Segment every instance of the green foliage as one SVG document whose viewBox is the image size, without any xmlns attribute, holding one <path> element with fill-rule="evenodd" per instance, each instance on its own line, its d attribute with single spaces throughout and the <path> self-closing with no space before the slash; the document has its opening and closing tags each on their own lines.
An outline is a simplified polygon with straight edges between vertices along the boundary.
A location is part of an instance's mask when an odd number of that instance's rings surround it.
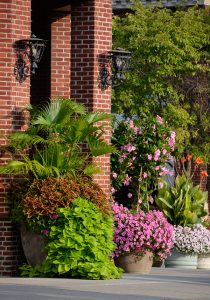
<svg viewBox="0 0 210 300">
<path fill-rule="evenodd" d="M 134 8 L 132 13 L 123 18 L 115 17 L 113 29 L 114 37 L 113 36 L 114 47 L 122 47 L 132 52 L 132 64 L 126 80 L 124 84 L 115 88 L 113 95 L 113 112 L 119 113 L 123 113 L 128 116 L 138 115 L 143 111 L 149 114 L 157 113 L 167 118 L 168 123 L 177 133 L 177 150 L 179 153 L 186 149 L 190 153 L 210 158 L 210 153 L 209 132 L 210 128 L 209 97 L 210 87 L 209 83 L 210 77 L 210 54 L 209 50 L 210 44 L 210 24 L 209 11 L 196 8 L 196 7 L 185 10 L 180 9 L 173 12 L 169 9 L 157 8 L 150 6 L 144 6 L 138 3 Z"/>
<path fill-rule="evenodd" d="M 40 232 L 45 229 L 50 229 L 49 228 L 57 214 L 57 209 L 63 207 L 71 207 L 74 200 L 79 197 L 82 197 L 95 204 L 103 213 L 110 214 L 111 210 L 109 199 L 97 183 L 93 182 L 92 179 L 85 176 L 78 176 L 76 177 L 70 177 L 49 178 L 42 180 L 34 180 L 32 184 L 28 188 L 23 197 L 19 199 L 13 197 L 16 203 L 19 203 L 18 207 L 22 210 L 22 214 L 27 221 L 30 227 Z M 19 195 L 19 191 L 21 191 L 23 185 L 19 185 L 13 190 L 15 194 Z M 16 214 L 12 216 L 15 218 Z"/>
<path fill-rule="evenodd" d="M 207 213 L 204 208 L 204 206 L 207 201 L 208 196 L 208 192 L 203 192 L 199 186 L 193 186 L 192 180 L 184 175 L 178 175 L 175 181 L 175 187 L 169 185 L 165 181 L 163 187 L 159 189 L 158 195 L 155 201 L 159 208 L 163 211 L 165 215 L 168 219 L 173 225 L 190 226 L 197 223 L 201 222 L 201 218 L 205 216 Z"/>
<path fill-rule="evenodd" d="M 113 217 L 104 214 L 92 203 L 79 197 L 72 204 L 72 208 L 62 208 L 58 209 L 58 218 L 55 225 L 51 227 L 47 249 L 48 254 L 46 260 L 42 266 L 33 268 L 26 266 L 22 267 L 22 276 L 43 276 L 45 277 L 58 275 L 63 276 L 90 279 L 104 279 L 119 278 L 121 274 L 121 269 L 118 269 L 111 258 L 111 253 L 115 248 L 113 241 Z"/>
<path fill-rule="evenodd" d="M 38 109 L 31 106 L 29 108 L 31 115 L 31 119 L 28 128 L 25 132 L 16 132 L 11 135 L 7 148 L 14 154 L 14 160 L 9 161 L 7 165 L 1 167 L 0 172 L 7 173 L 14 173 L 27 175 L 29 174 L 38 179 L 44 179 L 48 177 L 59 177 L 68 174 L 82 173 L 90 176 L 98 170 L 91 161 L 90 157 L 103 155 L 115 151 L 114 147 L 106 143 L 102 138 L 107 120 L 111 116 L 105 113 L 96 112 L 86 113 L 84 106 L 69 99 L 59 99 L 50 102 Z M 30 155 L 29 158 L 24 151 L 29 151 Z M 85 152 L 84 149 L 84 144 L 88 145 Z M 17 154 L 19 154 L 19 159 L 17 160 Z M 100 120 L 101 125 L 97 125 Z"/>
</svg>

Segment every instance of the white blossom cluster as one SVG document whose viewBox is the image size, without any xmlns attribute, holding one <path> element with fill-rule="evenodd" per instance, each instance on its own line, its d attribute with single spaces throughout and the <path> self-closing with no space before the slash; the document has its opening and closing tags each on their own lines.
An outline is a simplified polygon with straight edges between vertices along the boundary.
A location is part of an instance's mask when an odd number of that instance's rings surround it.
<svg viewBox="0 0 210 300">
<path fill-rule="evenodd" d="M 174 247 L 178 250 L 182 252 L 189 253 L 205 254 L 210 253 L 210 232 L 207 228 L 200 224 L 196 224 L 191 227 L 174 226 L 173 237 Z"/>
</svg>

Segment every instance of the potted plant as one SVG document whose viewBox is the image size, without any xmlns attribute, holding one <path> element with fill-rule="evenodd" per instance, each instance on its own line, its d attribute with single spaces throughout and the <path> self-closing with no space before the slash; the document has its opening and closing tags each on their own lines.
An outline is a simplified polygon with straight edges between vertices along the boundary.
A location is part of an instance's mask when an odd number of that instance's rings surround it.
<svg viewBox="0 0 210 300">
<path fill-rule="evenodd" d="M 1 167 L 0 172 L 4 173 L 21 175 L 24 179 L 19 181 L 15 178 L 9 195 L 12 209 L 13 220 L 24 223 L 24 234 L 27 228 L 40 235 L 35 238 L 35 249 L 40 239 L 46 241 L 45 252 L 43 264 L 38 266 L 23 266 L 22 271 L 24 276 L 47 276 L 51 275 L 56 276 L 78 276 L 97 279 L 119 278 L 120 272 L 114 265 L 110 257 L 115 245 L 112 243 L 113 225 L 109 200 L 97 184 L 90 177 L 100 169 L 90 161 L 92 156 L 97 156 L 116 151 L 114 147 L 106 143 L 102 138 L 105 124 L 97 124 L 111 117 L 107 114 L 98 112 L 87 113 L 84 106 L 69 99 L 59 99 L 50 102 L 39 108 L 29 106 L 30 117 L 27 130 L 23 132 L 15 132 L 10 137 L 6 149 L 14 157 L 7 164 Z M 90 223 L 90 218 L 99 220 L 99 228 L 109 227 L 104 233 L 94 234 L 85 240 L 84 235 L 89 232 L 83 227 L 83 234 L 74 233 L 74 243 L 70 243 L 73 237 L 65 235 L 62 239 L 61 233 L 71 224 L 75 229 L 80 220 L 84 225 Z M 85 207 L 90 216 L 83 220 L 79 212 Z M 52 250 L 58 238 L 65 243 L 60 247 L 56 246 L 57 252 Z M 77 256 L 82 258 L 75 264 L 71 263 Z M 67 257 L 66 249 L 75 255 Z M 31 236 L 24 244 L 31 243 Z M 98 245 L 98 253 L 92 245 Z M 77 237 L 81 247 L 79 248 L 75 237 Z M 62 258 L 64 265 L 58 257 Z M 104 271 L 100 266 L 104 265 Z M 55 260 L 60 262 L 54 264 Z M 92 247 L 93 252 L 89 251 Z"/>
<path fill-rule="evenodd" d="M 21 275 L 25 277 L 56 277 L 60 276 L 65 277 L 72 277 L 90 279 L 107 279 L 118 278 L 121 276 L 122 270 L 116 267 L 111 257 L 111 253 L 115 248 L 113 241 L 113 220 L 112 215 L 104 214 L 96 205 L 85 199 L 81 198 L 77 198 L 72 203 L 70 207 L 65 207 L 57 209 L 57 214 L 53 225 L 45 232 L 48 242 L 46 246 L 46 250 L 47 254 L 45 259 L 41 265 L 32 266 L 30 265 L 23 265 L 21 268 L 22 272 Z"/>
<path fill-rule="evenodd" d="M 123 268 L 127 272 L 149 273 L 151 269 L 154 256 L 160 260 L 165 259 L 170 253 L 170 251 L 173 246 L 172 238 L 173 226 L 168 223 L 162 212 L 154 210 L 147 212 L 139 211 L 138 213 L 134 213 L 122 205 L 115 203 L 113 205 L 115 229 L 114 238 L 114 242 L 116 243 L 117 247 L 114 254 L 116 265 Z"/>
<path fill-rule="evenodd" d="M 174 226 L 174 231 L 176 235 L 176 240 L 178 237 L 178 232 L 180 235 L 180 242 L 182 242 L 181 239 L 189 242 L 189 247 L 194 245 L 191 243 L 192 235 L 200 229 L 199 225 L 207 214 L 207 210 L 205 209 L 206 201 L 207 203 L 208 192 L 202 191 L 199 185 L 195 186 L 193 184 L 192 178 L 189 173 L 184 170 L 183 174 L 177 176 L 175 180 L 174 186 L 173 186 L 166 182 L 162 182 L 162 184 L 159 188 L 157 197 L 155 201 L 157 205 L 163 212 L 167 218 L 170 223 Z M 172 253 L 172 256 L 168 258 L 164 264 L 168 267 L 181 267 L 190 268 L 197 268 L 197 254 L 193 248 L 188 251 L 183 251 L 183 248 L 176 247 Z M 200 230 L 200 234 L 205 234 L 204 231 Z M 204 240 L 205 236 L 200 237 Z M 177 250 L 181 250 L 178 254 Z"/>
<path fill-rule="evenodd" d="M 210 253 L 210 232 L 201 224 L 195 224 L 191 227 L 185 226 L 174 226 L 173 237 L 174 247 L 173 251 L 173 255 L 167 259 L 165 263 L 166 267 L 178 267 L 190 269 L 197 269 L 197 261 L 198 255 Z"/>
</svg>

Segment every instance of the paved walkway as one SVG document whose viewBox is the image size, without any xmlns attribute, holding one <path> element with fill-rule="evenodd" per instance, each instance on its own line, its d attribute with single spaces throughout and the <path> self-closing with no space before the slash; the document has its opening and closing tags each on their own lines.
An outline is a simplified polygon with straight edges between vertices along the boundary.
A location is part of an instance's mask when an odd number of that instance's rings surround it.
<svg viewBox="0 0 210 300">
<path fill-rule="evenodd" d="M 210 270 L 190 270 L 163 268 L 153 268 L 151 273 L 148 275 L 128 274 L 124 274 L 122 279 L 118 280 L 97 281 L 72 279 L 40 279 L 18 278 L 10 278 L 0 277 L 0 300 L 61 300 L 65 299 L 72 300 L 160 300 L 176 300 L 180 299 L 185 300 L 210 300 Z"/>
</svg>

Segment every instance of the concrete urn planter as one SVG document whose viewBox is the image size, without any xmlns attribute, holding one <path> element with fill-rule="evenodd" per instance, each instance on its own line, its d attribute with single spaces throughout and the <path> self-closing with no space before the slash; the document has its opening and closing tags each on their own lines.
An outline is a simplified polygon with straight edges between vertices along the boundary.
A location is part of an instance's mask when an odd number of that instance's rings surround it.
<svg viewBox="0 0 210 300">
<path fill-rule="evenodd" d="M 210 269 L 210 253 L 206 254 L 199 254 L 198 257 L 198 264 L 197 268 L 200 269 Z"/>
<path fill-rule="evenodd" d="M 44 249 L 46 245 L 46 241 L 43 238 L 43 237 L 38 234 L 28 230 L 24 225 L 21 225 L 21 229 L 20 229 L 22 245 L 25 256 L 27 261 L 29 265 L 35 266 L 37 264 L 41 264 L 45 258 L 46 258 L 47 254 Z"/>
<path fill-rule="evenodd" d="M 121 268 L 127 273 L 134 273 L 145 274 L 149 274 L 151 270 L 153 262 L 153 253 L 147 251 L 145 255 L 141 256 L 136 255 L 132 253 L 128 253 L 120 256 L 117 258 L 115 258 L 115 264 L 116 266 Z"/>
<path fill-rule="evenodd" d="M 172 255 L 166 259 L 165 263 L 165 267 L 174 268 L 195 269 L 197 269 L 198 257 L 199 256 L 195 253 L 188 253 L 180 252 L 176 250 L 172 250 Z"/>
</svg>

